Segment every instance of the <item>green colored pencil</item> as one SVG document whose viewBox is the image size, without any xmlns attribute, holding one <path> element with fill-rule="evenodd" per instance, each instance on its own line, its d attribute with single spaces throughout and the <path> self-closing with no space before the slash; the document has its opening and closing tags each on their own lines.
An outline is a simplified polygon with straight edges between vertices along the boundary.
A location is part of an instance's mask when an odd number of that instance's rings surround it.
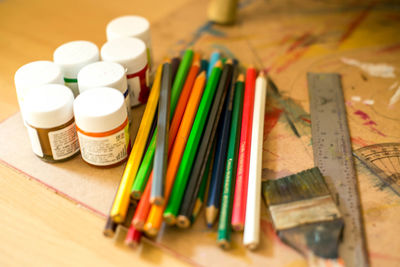
<svg viewBox="0 0 400 267">
<path fill-rule="evenodd" d="M 190 69 L 194 53 L 191 49 L 186 50 L 178 69 L 175 80 L 174 80 L 171 91 L 170 114 L 169 120 L 171 120 L 174 114 L 177 103 L 188 73 L 189 69 Z M 156 144 L 157 128 L 154 133 L 152 139 L 152 143 L 154 140 L 154 146 L 150 145 L 146 152 L 138 172 L 143 168 L 144 173 L 140 176 L 136 175 L 134 185 L 137 180 L 143 180 L 139 182 L 140 188 L 132 186 L 131 189 L 131 195 L 134 199 L 136 194 L 137 195 L 140 193 L 136 189 L 141 189 L 140 194 L 142 193 L 146 184 L 152 168 Z M 134 190 L 136 193 L 133 195 L 132 194 Z M 145 161 L 145 157 L 147 160 Z"/>
<path fill-rule="evenodd" d="M 239 142 L 243 103 L 244 83 L 244 77 L 241 73 L 235 85 L 235 91 L 232 115 L 232 121 L 229 139 L 229 143 L 226 164 L 222 198 L 221 205 L 218 228 L 218 233 L 217 242 L 221 247 L 226 249 L 230 247 L 231 233 L 231 217 L 233 197 L 232 188 L 234 184 L 234 177 L 236 176 L 238 149 Z"/>
<path fill-rule="evenodd" d="M 134 199 L 138 200 L 140 199 L 145 188 L 152 169 L 155 149 L 156 147 L 156 143 L 157 129 L 156 129 L 153 135 L 147 151 L 144 157 L 140 166 L 136 177 L 132 187 L 131 194 L 131 198 Z"/>
<path fill-rule="evenodd" d="M 171 91 L 170 113 L 170 119 L 171 121 L 181 92 L 183 87 L 186 80 L 187 75 L 191 66 L 194 53 L 192 49 L 187 49 L 185 52 L 181 62 L 178 69 Z"/>
<path fill-rule="evenodd" d="M 222 64 L 219 60 L 215 65 L 208 81 L 201 100 L 185 149 L 181 161 L 175 180 L 167 206 L 164 212 L 164 218 L 168 221 L 175 221 L 175 217 L 179 209 L 180 205 L 190 173 L 197 151 L 204 127 L 206 123 L 207 119 L 219 81 L 222 72 L 221 68 Z"/>
</svg>

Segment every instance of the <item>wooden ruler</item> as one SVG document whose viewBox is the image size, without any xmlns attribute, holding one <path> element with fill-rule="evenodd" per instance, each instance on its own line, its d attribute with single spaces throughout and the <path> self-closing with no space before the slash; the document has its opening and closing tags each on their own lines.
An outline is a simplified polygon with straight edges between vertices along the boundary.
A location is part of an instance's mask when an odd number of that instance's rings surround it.
<svg viewBox="0 0 400 267">
<path fill-rule="evenodd" d="M 365 235 L 363 225 L 357 182 L 357 178 L 355 173 L 349 132 L 348 128 L 342 88 L 339 74 L 316 73 L 307 73 L 308 82 L 310 105 L 314 162 L 320 169 L 336 202 L 343 217 L 345 224 L 343 235 L 343 239 L 339 247 L 339 256 L 344 260 L 346 267 L 357 266 L 369 266 L 368 260 Z"/>
</svg>

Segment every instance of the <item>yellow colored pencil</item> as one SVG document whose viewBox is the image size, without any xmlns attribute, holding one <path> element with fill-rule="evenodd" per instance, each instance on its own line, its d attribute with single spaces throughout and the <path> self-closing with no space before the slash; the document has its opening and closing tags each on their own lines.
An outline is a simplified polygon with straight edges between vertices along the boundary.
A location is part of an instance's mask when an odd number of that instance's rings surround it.
<svg viewBox="0 0 400 267">
<path fill-rule="evenodd" d="M 114 222 L 119 223 L 124 221 L 129 203 L 130 199 L 130 191 L 138 170 L 145 147 L 157 106 L 160 93 L 160 89 L 162 70 L 162 65 L 160 65 L 157 70 L 155 79 L 153 85 L 139 128 L 133 147 L 125 168 L 121 181 L 110 212 L 110 216 Z"/>
</svg>

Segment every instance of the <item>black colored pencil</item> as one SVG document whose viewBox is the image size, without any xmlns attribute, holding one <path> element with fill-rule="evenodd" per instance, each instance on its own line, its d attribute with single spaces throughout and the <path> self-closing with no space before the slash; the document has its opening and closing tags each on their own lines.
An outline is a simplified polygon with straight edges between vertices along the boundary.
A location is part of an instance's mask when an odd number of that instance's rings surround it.
<svg viewBox="0 0 400 267">
<path fill-rule="evenodd" d="M 113 221 L 109 215 L 107 218 L 107 219 L 105 227 L 103 231 L 103 233 L 106 237 L 110 237 L 110 238 L 114 237 L 116 229 L 117 228 L 118 224 Z"/>
<path fill-rule="evenodd" d="M 159 206 L 163 205 L 164 201 L 164 187 L 165 177 L 167 166 L 168 141 L 169 119 L 170 100 L 171 84 L 171 64 L 167 62 L 163 64 L 163 69 L 160 94 L 159 107 L 157 129 L 157 138 L 156 145 L 153 168 L 153 179 L 151 191 L 150 202 Z"/>
<path fill-rule="evenodd" d="M 178 68 L 181 61 L 180 57 L 174 57 L 173 59 L 172 57 L 171 64 L 171 80 L 174 81 L 175 79 Z"/>
<path fill-rule="evenodd" d="M 215 97 L 208 118 L 207 123 L 200 142 L 200 146 L 194 162 L 195 162 L 190 175 L 188 184 L 186 188 L 184 196 L 182 200 L 177 221 L 178 219 L 178 226 L 183 227 L 188 227 L 191 222 L 191 218 L 202 180 L 205 170 L 208 157 L 210 153 L 213 141 L 215 137 L 216 130 L 223 106 L 224 101 L 233 76 L 234 67 L 229 59 L 225 65 L 220 79 Z"/>
</svg>

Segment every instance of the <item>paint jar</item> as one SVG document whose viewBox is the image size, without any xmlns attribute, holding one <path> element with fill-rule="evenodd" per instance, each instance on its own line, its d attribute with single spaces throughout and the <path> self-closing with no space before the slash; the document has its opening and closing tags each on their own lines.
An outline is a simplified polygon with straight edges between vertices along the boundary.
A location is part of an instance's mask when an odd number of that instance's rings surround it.
<svg viewBox="0 0 400 267">
<path fill-rule="evenodd" d="M 97 46 L 93 43 L 88 41 L 73 41 L 64 44 L 58 47 L 54 52 L 53 57 L 54 61 L 61 69 L 64 79 L 65 85 L 69 87 L 72 91 L 75 97 L 79 94 L 77 79 L 78 72 L 85 66 L 91 63 L 99 61 L 99 50 Z"/>
<path fill-rule="evenodd" d="M 122 37 L 117 39 L 111 40 L 104 44 L 101 50 L 101 56 L 103 61 L 120 63 L 126 70 L 128 85 L 131 97 L 131 107 L 147 102 L 147 100 L 149 93 L 149 72 L 145 44 L 140 39 L 128 37 Z"/>
<path fill-rule="evenodd" d="M 58 162 L 68 160 L 79 153 L 79 146 L 73 113 L 73 104 L 74 98 L 70 89 L 64 85 L 56 84 L 47 84 L 30 90 L 25 99 L 25 112 L 26 126 L 31 143 L 33 151 L 38 157 L 47 162 Z"/>
<path fill-rule="evenodd" d="M 64 84 L 61 71 L 59 67 L 54 63 L 50 61 L 35 61 L 24 65 L 17 70 L 14 77 L 17 96 L 21 111 L 22 116 L 25 121 L 24 108 L 24 103 L 25 97 L 29 91 L 33 88 L 46 84 Z"/>
<path fill-rule="evenodd" d="M 78 80 L 79 92 L 81 93 L 89 89 L 99 87 L 110 87 L 118 90 L 124 95 L 129 121 L 130 123 L 132 120 L 130 98 L 127 81 L 125 68 L 121 65 L 117 63 L 111 62 L 96 62 L 83 67 L 78 74 Z"/>
<path fill-rule="evenodd" d="M 122 93 L 115 89 L 107 87 L 98 87 L 83 92 L 74 100 L 74 112 L 82 157 L 84 161 L 93 166 L 106 167 L 112 167 L 120 164 L 125 161 L 128 155 L 129 134 L 127 113 L 124 98 Z"/>
<path fill-rule="evenodd" d="M 109 22 L 106 28 L 106 33 L 108 41 L 116 39 L 122 37 L 134 37 L 140 39 L 145 43 L 146 47 L 147 55 L 149 66 L 150 72 L 153 64 L 153 56 L 151 43 L 150 24 L 148 20 L 143 17 L 133 15 L 129 15 L 125 16 L 118 17 Z"/>
</svg>

